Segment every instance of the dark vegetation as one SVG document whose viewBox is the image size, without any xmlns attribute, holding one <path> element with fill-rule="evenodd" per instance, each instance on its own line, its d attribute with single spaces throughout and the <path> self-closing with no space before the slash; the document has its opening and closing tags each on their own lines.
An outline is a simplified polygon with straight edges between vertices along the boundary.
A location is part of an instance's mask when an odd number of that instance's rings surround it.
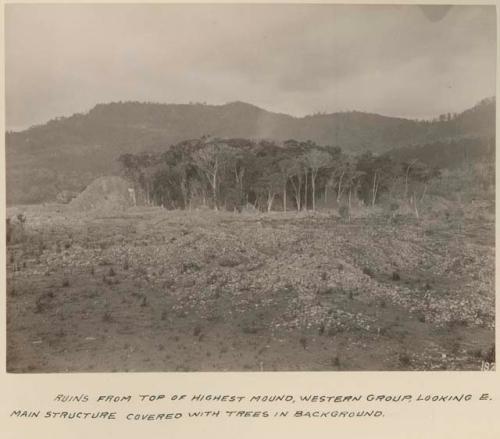
<svg viewBox="0 0 500 439">
<path fill-rule="evenodd" d="M 223 139 L 202 138 L 178 143 L 162 153 L 125 154 L 120 157 L 124 174 L 135 186 L 144 204 L 160 206 L 170 209 L 190 209 L 202 206 L 240 212 L 247 207 L 262 211 L 315 210 L 319 207 L 338 207 L 340 216 L 349 222 L 353 200 L 367 206 L 383 205 L 392 216 L 396 215 L 401 205 L 408 206 L 418 219 L 421 206 L 428 196 L 455 197 L 457 190 L 469 197 L 474 189 L 482 193 L 481 198 L 493 195 L 495 170 L 493 149 L 480 147 L 472 161 L 471 156 L 448 152 L 453 148 L 460 148 L 454 144 L 444 149 L 443 154 L 453 154 L 451 165 L 443 170 L 435 166 L 429 156 L 429 148 L 423 147 L 416 152 L 424 151 L 423 159 L 389 153 L 378 156 L 368 152 L 354 157 L 343 154 L 340 148 L 320 146 L 310 142 L 285 141 L 282 145 L 267 141 L 258 142 L 242 139 Z M 475 151 L 476 143 L 469 139 L 461 145 L 467 150 Z M 434 149 L 434 155 L 439 155 L 440 149 Z"/>
<path fill-rule="evenodd" d="M 273 143 L 280 145 L 289 138 L 300 144 L 309 141 L 319 145 L 331 145 L 331 149 L 339 148 L 349 157 L 367 152 L 381 154 L 399 148 L 406 148 L 395 160 L 408 162 L 416 158 L 429 165 L 443 167 L 442 157 L 448 167 L 456 164 L 465 157 L 469 160 L 481 159 L 485 149 L 492 148 L 495 131 L 495 99 L 489 98 L 463 113 L 442 115 L 433 120 L 417 121 L 357 112 L 322 114 L 298 118 L 282 114 L 271 113 L 251 105 L 239 102 L 218 106 L 196 104 L 176 105 L 130 102 L 98 105 L 87 113 L 53 120 L 42 126 L 36 126 L 21 132 L 7 132 L 6 137 L 7 181 L 7 201 L 9 205 L 37 203 L 58 200 L 65 203 L 98 176 L 118 174 L 121 170 L 115 158 L 124 153 L 137 155 L 143 152 L 163 153 L 172 145 L 188 139 L 199 139 L 206 135 L 222 139 L 273 139 Z M 444 149 L 450 152 L 443 155 Z"/>
</svg>

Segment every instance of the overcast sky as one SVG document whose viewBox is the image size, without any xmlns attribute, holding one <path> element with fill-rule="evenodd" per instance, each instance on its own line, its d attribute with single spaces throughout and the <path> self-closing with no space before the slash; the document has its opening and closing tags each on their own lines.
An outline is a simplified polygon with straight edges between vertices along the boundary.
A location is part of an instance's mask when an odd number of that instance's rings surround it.
<svg viewBox="0 0 500 439">
<path fill-rule="evenodd" d="M 413 118 L 431 117 L 446 112 L 462 111 L 483 98 L 495 94 L 496 19 L 494 6 L 455 6 L 451 8 L 407 6 L 279 5 L 6 5 L 6 115 L 8 129 L 19 129 L 57 117 L 87 111 L 97 103 L 130 100 L 172 103 L 203 102 L 218 104 L 240 100 L 274 111 L 300 116 L 320 111 L 325 112 L 356 110 Z"/>
</svg>

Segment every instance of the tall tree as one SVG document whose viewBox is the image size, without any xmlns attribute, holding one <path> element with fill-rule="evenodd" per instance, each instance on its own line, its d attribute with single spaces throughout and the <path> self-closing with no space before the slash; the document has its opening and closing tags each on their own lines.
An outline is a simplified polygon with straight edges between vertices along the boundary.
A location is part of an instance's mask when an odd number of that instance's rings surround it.
<svg viewBox="0 0 500 439">
<path fill-rule="evenodd" d="M 230 156 L 227 145 L 218 141 L 212 141 L 193 153 L 193 159 L 195 164 L 201 172 L 206 178 L 212 190 L 214 209 L 218 211 L 219 205 L 218 194 L 219 182 L 221 174 L 224 170 Z"/>
<path fill-rule="evenodd" d="M 316 182 L 319 170 L 328 167 L 331 163 L 332 157 L 328 152 L 317 149 L 313 149 L 305 155 L 305 160 L 306 166 L 310 169 L 311 173 L 312 196 L 312 200 L 313 212 L 316 208 Z"/>
<path fill-rule="evenodd" d="M 299 158 L 295 158 L 292 165 L 290 169 L 290 179 L 293 188 L 297 211 L 300 211 L 302 207 L 302 200 L 301 195 L 303 179 L 303 167 Z"/>
<path fill-rule="evenodd" d="M 293 175 L 294 164 L 293 159 L 289 158 L 284 158 L 278 162 L 278 166 L 280 173 L 281 177 L 283 206 L 283 211 L 286 212 L 287 210 L 287 188 L 290 177 Z"/>
</svg>

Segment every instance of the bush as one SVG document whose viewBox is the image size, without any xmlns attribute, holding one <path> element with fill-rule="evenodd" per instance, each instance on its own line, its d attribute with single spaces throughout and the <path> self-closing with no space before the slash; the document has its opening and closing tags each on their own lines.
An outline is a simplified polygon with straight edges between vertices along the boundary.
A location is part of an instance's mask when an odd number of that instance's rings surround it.
<svg viewBox="0 0 500 439">
<path fill-rule="evenodd" d="M 220 258 L 219 259 L 219 265 L 222 267 L 227 267 L 231 268 L 240 265 L 241 261 L 238 257 L 234 257 L 228 256 L 227 255 Z"/>
<path fill-rule="evenodd" d="M 341 365 L 339 356 L 337 356 L 332 359 L 332 366 L 338 368 L 340 368 Z"/>
<path fill-rule="evenodd" d="M 301 337 L 299 340 L 300 343 L 303 348 L 306 349 L 307 347 L 307 345 L 308 341 L 306 337 Z"/>
<path fill-rule="evenodd" d="M 392 213 L 396 212 L 399 208 L 399 204 L 395 202 L 392 202 L 389 207 L 389 209 Z"/>
<path fill-rule="evenodd" d="M 6 245 L 22 243 L 28 241 L 29 237 L 26 232 L 24 226 L 26 219 L 25 215 L 19 214 L 17 217 L 17 221 L 14 221 L 10 218 L 6 218 Z"/>
<path fill-rule="evenodd" d="M 494 363 L 495 361 L 495 345 L 492 345 L 492 346 L 485 356 L 485 361 L 489 363 Z"/>
<path fill-rule="evenodd" d="M 111 313 L 108 311 L 106 312 L 105 312 L 102 318 L 102 321 L 108 323 L 112 321 L 113 320 L 112 317 Z"/>
<path fill-rule="evenodd" d="M 20 225 L 23 227 L 27 219 L 26 217 L 27 216 L 22 213 L 21 213 L 17 215 L 17 219 Z"/>
<path fill-rule="evenodd" d="M 339 213 L 342 218 L 343 219 L 349 221 L 350 219 L 350 211 L 349 206 L 344 204 L 345 205 L 341 205 L 339 209 Z"/>
<path fill-rule="evenodd" d="M 6 243 L 9 244 L 10 244 L 13 230 L 12 225 L 10 218 L 7 218 L 6 221 Z"/>
<path fill-rule="evenodd" d="M 400 353 L 399 356 L 399 362 L 401 366 L 406 367 L 410 366 L 411 362 L 411 360 L 410 356 L 406 353 Z"/>
<path fill-rule="evenodd" d="M 45 308 L 43 301 L 43 297 L 41 296 L 36 300 L 35 304 L 35 308 L 34 313 L 40 313 L 44 312 Z"/>
<path fill-rule="evenodd" d="M 372 269 L 368 267 L 364 267 L 363 270 L 362 270 L 365 275 L 372 277 L 374 276 L 374 273 Z"/>
<path fill-rule="evenodd" d="M 183 263 L 181 267 L 181 273 L 192 272 L 196 272 L 201 270 L 201 268 L 197 263 L 193 262 L 186 262 L 188 263 Z"/>
</svg>

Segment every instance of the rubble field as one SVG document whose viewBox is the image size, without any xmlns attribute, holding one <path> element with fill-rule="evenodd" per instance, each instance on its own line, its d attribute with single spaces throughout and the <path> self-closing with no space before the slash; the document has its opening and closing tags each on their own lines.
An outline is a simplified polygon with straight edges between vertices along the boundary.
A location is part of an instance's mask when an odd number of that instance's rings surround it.
<svg viewBox="0 0 500 439">
<path fill-rule="evenodd" d="M 20 213 L 26 218 L 14 228 L 7 249 L 7 370 L 13 372 L 243 371 L 432 370 L 480 370 L 483 364 L 494 362 L 494 218 L 474 215 L 436 215 L 424 218 L 373 216 L 346 221 L 333 212 L 247 214 L 207 211 L 169 211 L 159 208 L 138 207 L 99 215 L 96 211 L 77 212 L 68 205 L 10 207 L 6 213 L 14 223 Z"/>
</svg>

